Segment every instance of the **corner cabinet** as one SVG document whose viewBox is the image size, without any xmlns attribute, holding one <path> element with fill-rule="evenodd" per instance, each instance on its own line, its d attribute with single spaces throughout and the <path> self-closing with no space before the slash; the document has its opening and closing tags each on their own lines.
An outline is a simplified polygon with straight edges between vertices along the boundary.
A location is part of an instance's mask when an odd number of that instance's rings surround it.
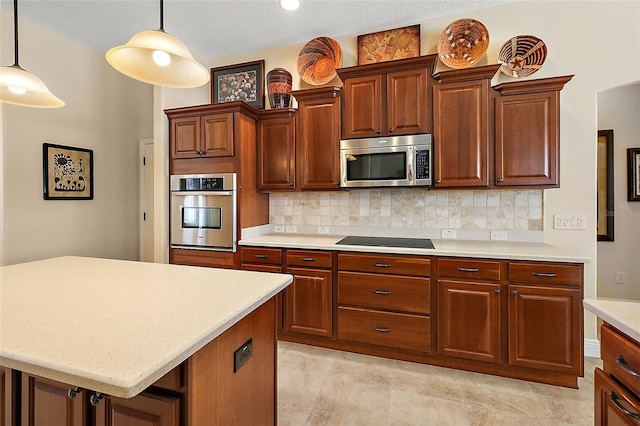
<svg viewBox="0 0 640 426">
<path fill-rule="evenodd" d="M 559 174 L 560 161 L 559 156 L 560 126 L 560 92 L 564 86 L 574 76 L 564 76 L 535 80 L 527 80 L 503 83 L 493 88 L 501 95 L 495 98 L 495 186 L 500 187 L 519 186 L 560 187 Z"/>
<path fill-rule="evenodd" d="M 498 70 L 500 64 L 441 72 L 434 75 L 435 83 L 433 89 L 434 131 L 434 187 L 490 187 L 491 148 L 493 144 L 492 114 L 493 91 L 490 86 L 491 80 Z"/>
<path fill-rule="evenodd" d="M 342 138 L 347 139 L 425 133 L 429 133 L 431 129 L 431 76 L 438 55 L 428 55 L 414 58 L 343 68 L 336 70 L 343 82 Z"/>
<path fill-rule="evenodd" d="M 295 161 L 296 133 L 296 109 L 283 108 L 262 111 L 259 113 L 257 137 L 257 189 L 262 190 L 272 190 L 295 189 L 296 176 Z"/>
</svg>

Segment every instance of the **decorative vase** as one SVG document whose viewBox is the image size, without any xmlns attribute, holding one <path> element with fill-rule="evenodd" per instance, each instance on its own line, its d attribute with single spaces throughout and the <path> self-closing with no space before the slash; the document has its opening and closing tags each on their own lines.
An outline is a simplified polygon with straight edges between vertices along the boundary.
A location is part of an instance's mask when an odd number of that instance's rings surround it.
<svg viewBox="0 0 640 426">
<path fill-rule="evenodd" d="M 292 85 L 292 75 L 286 70 L 282 68 L 275 68 L 267 73 L 267 88 L 269 101 L 271 108 L 288 108 L 290 104 Z"/>
</svg>

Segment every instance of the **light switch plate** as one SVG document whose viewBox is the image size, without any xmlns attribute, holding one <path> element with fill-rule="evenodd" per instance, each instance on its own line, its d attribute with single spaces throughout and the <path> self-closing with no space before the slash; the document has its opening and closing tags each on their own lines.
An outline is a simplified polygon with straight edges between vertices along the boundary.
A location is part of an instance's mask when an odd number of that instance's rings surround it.
<svg viewBox="0 0 640 426">
<path fill-rule="evenodd" d="M 297 226 L 295 225 L 287 225 L 286 228 L 286 233 L 297 233 Z"/>
<path fill-rule="evenodd" d="M 453 239 L 457 238 L 457 234 L 456 230 L 444 230 L 443 228 L 442 233 L 442 238 L 445 239 Z"/>
<path fill-rule="evenodd" d="M 554 214 L 553 228 L 560 230 L 586 230 L 586 215 L 576 214 Z"/>
</svg>

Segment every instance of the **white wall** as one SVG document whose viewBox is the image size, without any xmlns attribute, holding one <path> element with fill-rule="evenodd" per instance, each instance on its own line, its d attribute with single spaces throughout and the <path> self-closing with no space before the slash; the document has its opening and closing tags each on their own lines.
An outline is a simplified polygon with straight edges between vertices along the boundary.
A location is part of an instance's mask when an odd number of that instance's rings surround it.
<svg viewBox="0 0 640 426">
<path fill-rule="evenodd" d="M 117 72 L 107 63 L 103 53 L 96 52 L 21 19 L 20 24 L 20 65 L 43 80 L 51 91 L 67 103 L 62 109 L 38 109 L 7 105 L 2 108 L 4 220 L 3 263 L 9 264 L 63 255 L 76 255 L 128 259 L 138 259 L 138 139 L 151 137 L 153 130 L 153 86 L 137 82 Z M 42 146 L 44 142 L 92 149 L 94 153 L 94 200 L 72 201 L 44 201 L 42 194 Z M 13 13 L 2 10 L 1 65 L 13 65 Z"/>
<path fill-rule="evenodd" d="M 532 34 L 544 40 L 548 48 L 548 57 L 542 69 L 529 78 L 540 78 L 564 75 L 576 75 L 561 92 L 561 177 L 561 188 L 544 190 L 544 242 L 566 248 L 568 253 L 588 259 L 585 265 L 585 298 L 596 298 L 596 178 L 597 94 L 609 88 L 640 81 L 640 55 L 635 55 L 640 37 L 640 1 L 524 1 L 466 14 L 412 22 L 398 22 L 398 27 L 416 23 L 421 23 L 421 54 L 436 53 L 437 39 L 443 28 L 453 20 L 463 17 L 472 17 L 483 22 L 490 32 L 490 46 L 486 56 L 478 65 L 496 63 L 497 54 L 503 43 L 515 35 Z M 275 67 L 284 67 L 293 73 L 295 89 L 308 87 L 297 75 L 296 60 L 302 44 L 209 60 L 212 67 L 265 58 L 265 73 Z M 552 230 L 553 214 L 585 214 L 589 230 L 583 231 Z M 334 37 L 343 47 L 344 67 L 356 65 L 357 35 L 337 36 L 330 34 L 319 34 Z M 585 313 L 585 339 L 596 339 L 596 319 L 591 313 Z M 498 76 L 493 83 L 512 80 L 505 76 Z M 202 100 L 208 95 L 208 89 L 201 88 Z M 167 212 L 156 211 L 156 217 Z M 372 31 L 381 29 L 372 24 Z M 339 78 L 331 83 L 340 85 Z M 166 200 L 167 194 L 158 194 Z"/>
<path fill-rule="evenodd" d="M 597 273 L 598 297 L 640 300 L 640 231 L 640 202 L 627 202 L 627 148 L 640 148 L 640 83 L 605 91 L 598 94 L 598 130 L 612 129 L 614 133 L 613 141 L 614 151 L 614 241 L 601 241 L 597 243 L 598 268 Z M 615 272 L 624 272 L 626 278 L 623 284 L 615 283 Z"/>
</svg>

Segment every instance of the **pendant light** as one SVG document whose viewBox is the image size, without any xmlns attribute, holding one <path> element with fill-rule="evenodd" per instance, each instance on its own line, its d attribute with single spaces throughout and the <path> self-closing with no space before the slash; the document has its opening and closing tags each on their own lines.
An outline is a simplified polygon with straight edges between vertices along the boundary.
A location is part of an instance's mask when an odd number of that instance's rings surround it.
<svg viewBox="0 0 640 426">
<path fill-rule="evenodd" d="M 160 86 L 180 88 L 188 88 L 201 86 L 209 81 L 209 72 L 199 63 L 193 57 L 185 45 L 173 36 L 165 32 L 163 26 L 163 0 L 160 0 L 160 28 L 156 30 L 147 30 L 134 35 L 126 45 L 118 46 L 109 50 L 106 55 L 107 61 L 118 71 L 132 78 L 148 83 Z"/>
<path fill-rule="evenodd" d="M 18 11 L 17 0 L 14 0 L 14 43 L 15 63 L 11 66 L 4 66 L 0 67 L 0 102 L 22 106 L 45 108 L 58 108 L 66 105 L 63 101 L 52 94 L 46 86 L 39 78 L 23 69 L 19 65 L 18 40 Z"/>
</svg>

